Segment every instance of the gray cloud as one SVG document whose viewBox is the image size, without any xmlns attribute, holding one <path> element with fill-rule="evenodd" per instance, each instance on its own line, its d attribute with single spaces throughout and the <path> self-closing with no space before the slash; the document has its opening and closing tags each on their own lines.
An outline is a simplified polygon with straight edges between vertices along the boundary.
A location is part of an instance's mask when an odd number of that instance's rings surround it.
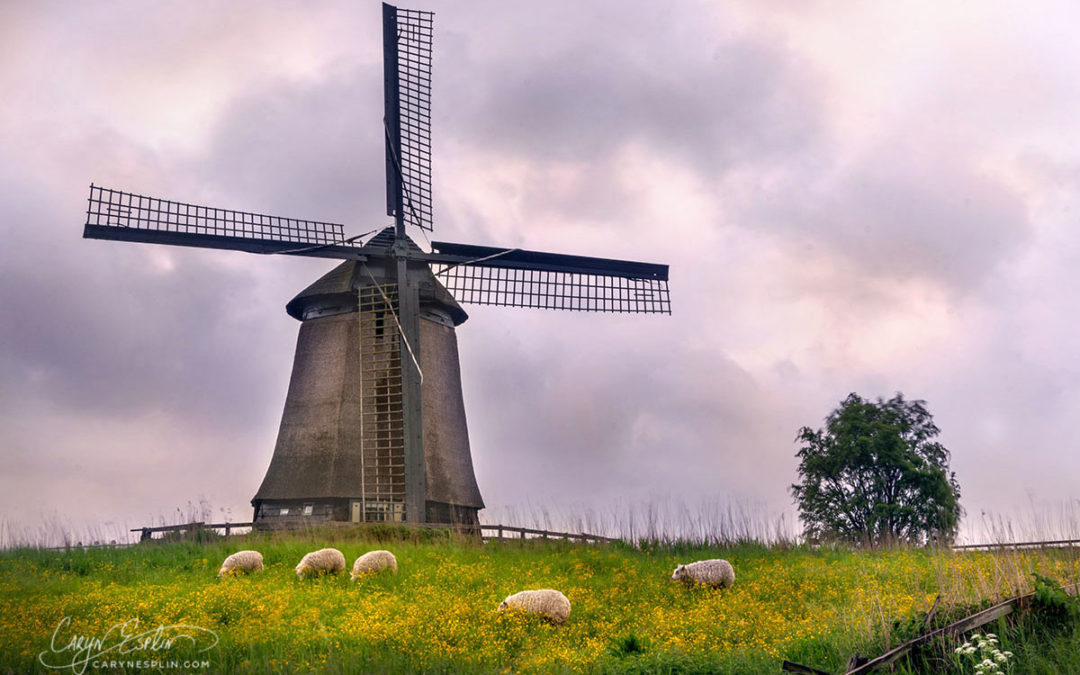
<svg viewBox="0 0 1080 675">
<path fill-rule="evenodd" d="M 268 403 L 259 397 L 276 379 L 242 361 L 267 349 L 267 343 L 251 329 L 249 306 L 259 304 L 250 272 L 223 268 L 207 256 L 189 256 L 170 271 L 155 271 L 151 262 L 125 245 L 79 242 L 78 220 L 61 230 L 24 228 L 11 232 L 0 262 L 0 322 L 6 327 L 0 335 L 0 363 L 18 389 L 4 387 L 4 396 L 37 397 L 71 409 L 110 416 L 136 415 L 164 405 L 189 419 L 224 427 L 242 425 Z M 47 209 L 29 215 L 59 224 L 78 215 Z M 57 234 L 80 244 L 80 251 L 68 240 L 56 241 Z M 9 200 L 10 213 L 19 208 Z"/>
<path fill-rule="evenodd" d="M 232 101 L 213 128 L 209 149 L 191 170 L 213 186 L 219 195 L 259 206 L 248 208 L 285 216 L 342 223 L 357 234 L 385 223 L 384 137 L 381 125 L 382 64 L 371 64 L 360 67 L 339 67 L 317 82 L 269 81 Z"/>
<path fill-rule="evenodd" d="M 758 223 L 779 236 L 796 240 L 809 247 L 824 247 L 844 257 L 863 274 L 902 280 L 924 278 L 961 293 L 979 288 L 1003 263 L 1016 257 L 1030 240 L 1032 227 L 1026 201 L 1013 187 L 971 165 L 971 159 L 945 150 L 918 148 L 919 139 L 911 139 L 916 148 L 898 142 L 872 146 L 853 161 L 836 164 L 822 176 L 793 173 L 766 200 L 756 201 L 746 214 L 751 223 Z"/>
<path fill-rule="evenodd" d="M 480 148 L 498 147 L 539 159 L 572 161 L 604 159 L 619 145 L 641 141 L 662 154 L 669 153 L 692 162 L 697 168 L 714 172 L 740 161 L 766 161 L 805 142 L 813 126 L 807 116 L 814 114 L 813 95 L 782 51 L 749 41 L 719 46 L 708 63 L 680 63 L 659 53 L 661 64 L 646 64 L 625 58 L 630 47 L 616 43 L 567 45 L 558 53 L 543 54 L 538 58 L 501 65 L 477 79 L 489 87 L 478 85 L 461 110 L 471 139 Z"/>
<path fill-rule="evenodd" d="M 565 212 L 599 221 L 622 221 L 637 201 L 633 186 L 618 185 L 619 152 L 632 147 L 690 170 L 714 184 L 731 168 L 775 164 L 822 141 L 821 107 L 814 73 L 779 42 L 767 43 L 755 37 L 719 37 L 716 26 L 698 17 L 693 6 L 644 5 L 634 19 L 612 20 L 611 7 L 576 5 L 530 17 L 534 28 L 522 32 L 518 48 L 491 56 L 487 31 L 450 37 L 450 57 L 459 62 L 442 87 L 452 114 L 450 131 L 461 144 L 490 154 L 494 171 L 498 163 L 527 157 L 531 166 L 570 166 L 581 172 L 578 192 L 561 194 L 542 181 L 529 185 L 523 201 L 528 212 L 542 214 Z M 560 31 L 560 41 L 549 40 L 545 25 L 565 20 L 569 14 L 580 28 Z M 662 171 L 648 180 L 664 182 Z"/>
<path fill-rule="evenodd" d="M 696 317 L 650 318 L 591 315 L 563 318 L 551 312 L 525 318 L 508 313 L 493 324 L 494 310 L 485 310 L 459 330 L 462 349 L 463 377 L 478 468 L 482 483 L 493 505 L 519 502 L 523 485 L 529 494 L 564 502 L 588 498 L 638 498 L 675 491 L 685 495 L 727 495 L 730 486 L 758 474 L 763 466 L 782 467 L 791 454 L 792 425 L 798 418 L 789 401 L 757 382 L 755 377 L 718 351 L 690 348 L 677 337 Z M 475 404 L 498 400 L 498 405 Z"/>
<path fill-rule="evenodd" d="M 589 316 L 479 308 L 459 332 L 467 410 L 481 487 L 490 506 L 534 500 L 623 499 L 657 493 L 736 496 L 786 507 L 798 426 L 815 425 L 848 393 L 926 397 L 946 433 L 967 496 L 1007 503 L 1025 490 L 1002 478 L 1026 474 L 1065 496 L 1075 493 L 1067 432 L 1080 402 L 1069 342 L 1075 300 L 1053 289 L 1069 288 L 1076 255 L 1070 220 L 1076 189 L 1067 171 L 1035 170 L 1040 161 L 1069 168 L 1075 157 L 1008 162 L 1015 140 L 973 123 L 960 135 L 933 131 L 935 96 L 893 102 L 873 133 L 846 134 L 834 115 L 844 91 L 814 49 L 771 26 L 766 9 L 687 4 L 555 3 L 526 8 L 495 2 L 437 5 L 435 124 L 438 238 L 488 244 L 554 242 L 568 252 L 652 259 L 671 263 L 676 314 L 665 318 Z M 209 15 L 179 6 L 127 12 L 30 3 L 4 7 L 3 28 L 27 50 L 0 52 L 0 83 L 15 94 L 1 115 L 0 146 L 9 162 L 0 171 L 0 432 L 3 511 L 23 519 L 57 504 L 70 512 L 141 518 L 205 496 L 241 517 L 270 457 L 298 325 L 282 312 L 286 299 L 329 268 L 330 263 L 80 240 L 85 184 L 91 180 L 175 199 L 348 224 L 354 233 L 384 224 L 379 53 L 376 7 L 291 10 L 244 4 Z M 858 351 L 888 328 L 901 335 L 897 357 Z M 1008 118 L 1025 138 L 1056 133 Z M 1016 447 L 1037 443 L 1039 461 L 1028 467 Z M 938 90 L 955 76 L 944 62 L 933 80 Z M 979 464 L 983 448 L 992 448 L 999 466 Z M 515 210 L 493 202 L 493 190 L 503 190 Z M 554 234 L 532 222 L 569 223 Z"/>
</svg>

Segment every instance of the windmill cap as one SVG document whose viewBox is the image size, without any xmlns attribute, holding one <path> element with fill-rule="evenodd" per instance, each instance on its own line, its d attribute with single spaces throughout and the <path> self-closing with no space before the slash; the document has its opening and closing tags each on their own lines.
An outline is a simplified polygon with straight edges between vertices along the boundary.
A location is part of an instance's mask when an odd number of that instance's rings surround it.
<svg viewBox="0 0 1080 675">
<path fill-rule="evenodd" d="M 376 284 L 383 285 L 396 283 L 394 276 L 386 273 L 385 266 L 375 261 L 369 262 L 366 266 L 356 261 L 345 261 L 307 287 L 286 304 L 287 314 L 300 321 L 329 315 L 357 311 L 358 305 L 357 292 L 359 288 Z M 468 316 L 451 294 L 423 264 L 425 275 L 420 284 L 420 300 L 421 308 L 441 309 L 449 316 L 455 327 L 464 322 Z"/>
</svg>

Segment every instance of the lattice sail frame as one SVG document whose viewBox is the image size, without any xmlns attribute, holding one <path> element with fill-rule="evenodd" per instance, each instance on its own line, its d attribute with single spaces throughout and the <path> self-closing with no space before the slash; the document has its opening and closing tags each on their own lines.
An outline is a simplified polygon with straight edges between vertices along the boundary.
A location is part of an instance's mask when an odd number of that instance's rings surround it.
<svg viewBox="0 0 1080 675">
<path fill-rule="evenodd" d="M 667 280 L 626 277 L 621 276 L 463 264 L 446 266 L 432 265 L 436 275 L 458 302 L 502 306 L 579 311 L 625 313 L 648 313 L 671 314 L 671 304 Z"/>
<path fill-rule="evenodd" d="M 344 226 L 339 224 L 280 217 L 198 205 L 144 196 L 91 184 L 86 225 L 94 226 L 198 236 L 222 237 L 316 245 L 344 244 Z"/>
<path fill-rule="evenodd" d="M 433 230 L 431 167 L 431 74 L 433 25 L 433 12 L 401 9 L 384 4 L 384 81 L 386 140 L 387 214 L 424 230 Z"/>
</svg>

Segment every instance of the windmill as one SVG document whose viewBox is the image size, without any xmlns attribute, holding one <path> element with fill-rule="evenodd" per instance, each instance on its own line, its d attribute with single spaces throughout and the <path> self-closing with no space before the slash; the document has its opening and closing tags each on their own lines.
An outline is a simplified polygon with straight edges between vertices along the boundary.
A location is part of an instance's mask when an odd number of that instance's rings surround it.
<svg viewBox="0 0 1080 675">
<path fill-rule="evenodd" d="M 301 323 L 289 389 L 271 464 L 252 502 L 258 527 L 275 527 L 313 520 L 475 524 L 483 504 L 473 471 L 462 397 L 455 327 L 468 318 L 459 303 L 577 311 L 670 314 L 667 265 L 433 241 L 430 251 L 424 251 L 406 235 L 406 226 L 432 232 L 430 101 L 433 12 L 400 9 L 383 3 L 386 199 L 393 222 L 364 243 L 361 236 L 346 237 L 343 225 L 200 206 L 91 185 L 84 236 L 90 238 L 337 259 L 344 261 L 288 302 L 285 310 Z"/>
</svg>

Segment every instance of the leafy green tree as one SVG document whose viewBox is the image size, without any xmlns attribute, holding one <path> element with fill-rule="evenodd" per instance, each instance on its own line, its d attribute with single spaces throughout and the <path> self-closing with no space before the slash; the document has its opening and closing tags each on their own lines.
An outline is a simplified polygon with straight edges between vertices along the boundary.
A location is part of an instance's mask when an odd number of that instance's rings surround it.
<svg viewBox="0 0 1080 675">
<path fill-rule="evenodd" d="M 797 435 L 800 482 L 790 486 L 807 536 L 810 540 L 837 539 L 871 546 L 900 541 L 913 543 L 948 542 L 954 539 L 962 512 L 959 485 L 949 467 L 950 452 L 934 439 L 940 434 L 923 400 L 907 401 L 900 392 L 890 399 L 872 402 L 852 393 L 826 419 L 824 428 L 816 430 L 804 426 Z"/>
</svg>

